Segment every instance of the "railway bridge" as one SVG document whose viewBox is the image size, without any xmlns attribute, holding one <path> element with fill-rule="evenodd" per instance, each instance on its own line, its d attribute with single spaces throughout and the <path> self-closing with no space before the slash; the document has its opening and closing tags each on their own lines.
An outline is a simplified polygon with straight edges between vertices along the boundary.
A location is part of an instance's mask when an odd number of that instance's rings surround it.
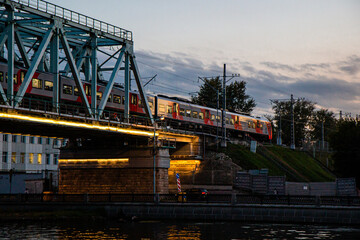
<svg viewBox="0 0 360 240">
<path fill-rule="evenodd" d="M 134 42 L 132 32 L 59 6 L 40 0 L 0 0 L 0 131 L 14 133 L 44 135 L 54 137 L 61 137 L 69 139 L 67 147 L 61 150 L 59 163 L 60 175 L 60 193 L 151 193 L 168 193 L 168 172 L 172 161 L 187 161 L 196 165 L 201 154 L 200 146 L 201 138 L 194 133 L 174 131 L 163 126 L 160 119 L 155 119 L 143 87 L 133 48 Z M 144 111 L 139 115 L 132 115 L 131 96 L 137 95 Z M 116 97 L 122 105 L 121 112 L 107 107 L 109 102 L 115 102 Z M 112 94 L 116 89 L 122 88 L 123 96 Z M 131 86 L 131 75 L 136 80 L 136 86 Z M 101 84 L 102 91 L 98 92 Z"/>
</svg>

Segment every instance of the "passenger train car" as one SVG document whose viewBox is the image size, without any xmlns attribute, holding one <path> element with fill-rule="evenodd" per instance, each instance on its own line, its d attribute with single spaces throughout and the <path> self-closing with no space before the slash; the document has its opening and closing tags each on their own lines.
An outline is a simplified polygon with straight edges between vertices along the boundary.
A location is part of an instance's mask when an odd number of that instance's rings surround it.
<svg viewBox="0 0 360 240">
<path fill-rule="evenodd" d="M 211 108 L 194 104 L 174 98 L 161 95 L 155 96 L 147 95 L 149 106 L 155 118 L 164 116 L 168 125 L 177 128 L 190 128 L 196 131 L 206 131 L 215 133 L 217 127 L 221 128 L 221 111 Z M 231 112 L 226 112 L 225 121 L 228 135 L 238 136 L 250 135 L 258 139 L 272 139 L 272 130 L 271 123 L 265 119 L 257 118 Z M 41 99 L 50 101 L 53 95 L 53 74 L 37 71 L 34 76 L 26 91 L 25 98 L 30 98 Z M 60 75 L 60 101 L 67 104 L 80 105 L 82 100 L 79 95 L 79 91 L 76 86 L 74 80 L 70 78 Z M 121 114 L 124 110 L 125 95 L 124 90 L 120 85 L 115 85 L 107 101 L 106 110 Z M 137 91 L 130 91 L 130 98 L 129 106 L 131 115 L 145 115 L 145 111 L 139 95 Z M 26 73 L 26 69 L 18 66 L 14 69 L 15 74 L 13 78 L 14 84 L 14 93 L 18 91 Z M 7 65 L 0 62 L 0 82 L 5 92 L 7 89 Z M 106 82 L 99 81 L 97 88 L 97 100 L 99 104 L 106 86 Z M 83 86 L 89 102 L 91 101 L 91 83 L 83 81 Z"/>
</svg>

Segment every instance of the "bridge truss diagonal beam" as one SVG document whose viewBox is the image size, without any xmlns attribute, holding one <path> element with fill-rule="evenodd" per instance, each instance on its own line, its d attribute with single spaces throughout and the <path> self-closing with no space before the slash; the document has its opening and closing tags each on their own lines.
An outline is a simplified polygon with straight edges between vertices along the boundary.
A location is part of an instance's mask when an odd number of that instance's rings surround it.
<svg viewBox="0 0 360 240">
<path fill-rule="evenodd" d="M 44 37 L 36 53 L 31 65 L 24 78 L 24 80 L 20 87 L 18 92 L 15 98 L 15 107 L 17 107 L 22 100 L 27 89 L 38 66 L 41 60 L 50 41 L 53 34 L 54 26 L 52 26 L 48 31 Z"/>
<path fill-rule="evenodd" d="M 87 112 L 89 115 L 93 115 L 83 87 L 77 67 L 74 59 L 72 55 L 71 50 L 63 29 L 61 27 L 59 30 L 61 43 L 62 43 L 65 54 L 69 62 L 69 66 L 71 70 L 74 79 L 77 87 L 79 89 L 79 93 L 82 101 L 86 108 Z"/>
</svg>

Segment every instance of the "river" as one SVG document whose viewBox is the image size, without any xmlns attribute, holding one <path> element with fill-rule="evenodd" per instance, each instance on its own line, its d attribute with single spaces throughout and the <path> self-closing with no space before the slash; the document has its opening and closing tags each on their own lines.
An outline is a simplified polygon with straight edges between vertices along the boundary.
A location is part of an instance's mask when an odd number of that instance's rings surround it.
<svg viewBox="0 0 360 240">
<path fill-rule="evenodd" d="M 63 222 L 61 222 L 18 222 L 6 223 L 2 222 L 0 225 L 0 239 L 137 239 L 141 240 L 158 239 L 160 240 L 165 239 L 217 240 L 236 239 L 297 239 L 301 240 L 312 239 L 360 239 L 360 227 L 356 226 L 332 226 L 310 225 L 284 224 L 252 224 L 236 222 L 213 222 L 163 221 L 116 222 Z"/>
</svg>

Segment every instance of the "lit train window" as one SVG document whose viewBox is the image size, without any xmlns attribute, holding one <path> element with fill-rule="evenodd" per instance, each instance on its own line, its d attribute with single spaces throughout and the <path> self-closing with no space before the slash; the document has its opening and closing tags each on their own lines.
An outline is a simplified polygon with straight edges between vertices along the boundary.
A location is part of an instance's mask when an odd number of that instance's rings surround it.
<svg viewBox="0 0 360 240">
<path fill-rule="evenodd" d="M 220 118 L 222 118 L 220 116 L 216 116 L 216 121 L 219 122 L 220 122 Z"/>
<path fill-rule="evenodd" d="M 102 92 L 97 92 L 96 97 L 97 95 L 97 100 L 101 100 L 102 96 Z"/>
<path fill-rule="evenodd" d="M 192 117 L 194 118 L 198 118 L 198 112 L 194 111 L 193 110 Z"/>
<path fill-rule="evenodd" d="M 191 117 L 191 110 L 186 110 L 186 117 Z"/>
<path fill-rule="evenodd" d="M 185 116 L 185 109 L 181 108 L 180 109 L 180 114 L 181 116 Z"/>
<path fill-rule="evenodd" d="M 143 105 L 141 99 L 139 99 L 138 102 L 139 107 L 142 108 L 143 108 Z"/>
<path fill-rule="evenodd" d="M 200 119 L 204 119 L 204 113 L 200 112 L 202 113 L 199 113 L 199 117 Z"/>
<path fill-rule="evenodd" d="M 76 96 L 80 96 L 79 90 L 78 87 L 74 87 L 74 95 Z"/>
<path fill-rule="evenodd" d="M 248 128 L 252 128 L 252 126 L 251 122 L 248 122 Z"/>
<path fill-rule="evenodd" d="M 13 77 L 14 84 L 18 84 L 18 78 L 17 74 L 14 74 Z"/>
<path fill-rule="evenodd" d="M 110 94 L 108 98 L 107 102 L 111 102 L 112 100 L 112 95 Z"/>
<path fill-rule="evenodd" d="M 254 130 L 256 128 L 256 124 L 254 122 L 252 123 Z"/>
<path fill-rule="evenodd" d="M 23 71 L 21 71 L 20 74 L 20 78 L 21 84 L 23 81 L 25 76 L 25 72 Z"/>
<path fill-rule="evenodd" d="M 174 103 L 173 106 L 173 112 L 178 113 L 179 105 L 178 103 Z"/>
<path fill-rule="evenodd" d="M 72 87 L 73 86 L 67 85 L 64 84 L 63 87 L 63 93 L 66 94 L 72 95 L 73 90 Z"/>
<path fill-rule="evenodd" d="M 163 113 L 165 113 L 165 106 L 163 104 L 159 104 L 159 113 L 165 114 Z"/>
<path fill-rule="evenodd" d="M 113 97 L 113 102 L 116 103 L 121 104 L 121 97 L 117 95 L 114 94 Z"/>
<path fill-rule="evenodd" d="M 211 121 L 214 121 L 215 119 L 215 115 L 211 115 Z"/>
<path fill-rule="evenodd" d="M 44 84 L 44 89 L 49 91 L 53 91 L 53 82 L 49 81 L 46 81 L 45 79 Z"/>
<path fill-rule="evenodd" d="M 226 124 L 229 124 L 229 118 L 226 118 L 225 120 Z"/>
<path fill-rule="evenodd" d="M 42 89 L 42 80 L 34 78 L 33 80 L 32 78 L 32 86 L 33 88 Z"/>
<path fill-rule="evenodd" d="M 172 113 L 172 106 L 168 105 L 167 108 L 167 113 L 170 114 Z"/>
<path fill-rule="evenodd" d="M 91 86 L 89 85 L 85 85 L 85 92 L 87 96 L 90 96 L 91 94 Z"/>
<path fill-rule="evenodd" d="M 131 104 L 136 105 L 137 105 L 138 101 L 137 100 L 137 95 L 131 95 Z"/>
<path fill-rule="evenodd" d="M 234 125 L 235 122 L 234 119 L 230 119 L 230 124 L 233 125 Z"/>
<path fill-rule="evenodd" d="M 122 98 L 122 103 L 124 106 L 125 102 L 125 96 L 122 96 L 121 100 Z"/>
<path fill-rule="evenodd" d="M 149 101 L 148 103 L 149 105 L 149 107 L 152 111 L 153 109 L 153 103 Z"/>
</svg>

